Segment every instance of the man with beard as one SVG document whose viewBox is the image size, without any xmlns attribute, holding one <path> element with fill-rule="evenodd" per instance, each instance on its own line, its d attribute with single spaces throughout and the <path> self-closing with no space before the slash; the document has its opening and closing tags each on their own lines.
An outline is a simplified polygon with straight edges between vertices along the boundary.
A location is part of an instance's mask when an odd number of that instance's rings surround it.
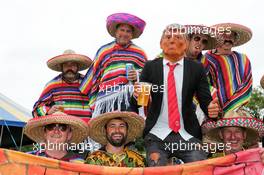
<svg viewBox="0 0 264 175">
<path fill-rule="evenodd" d="M 163 53 L 161 57 L 148 62 L 145 65 L 139 81 L 152 83 L 152 89 L 151 94 L 152 102 L 148 110 L 148 114 L 146 118 L 146 123 L 143 135 L 144 137 L 147 153 L 147 160 L 148 166 L 163 166 L 168 164 L 168 160 L 173 157 L 177 157 L 186 163 L 206 159 L 206 154 L 201 150 L 195 148 L 195 145 L 199 144 L 202 137 L 200 125 L 199 124 L 195 112 L 192 107 L 192 105 L 194 94 L 196 94 L 197 98 L 204 113 L 211 118 L 217 117 L 219 110 L 217 99 L 213 101 L 210 94 L 208 82 L 202 65 L 198 63 L 185 58 L 185 54 L 187 47 L 187 43 L 186 36 L 182 30 L 184 27 L 178 24 L 173 24 L 166 27 L 161 37 L 160 46 L 163 51 Z M 139 84 L 135 83 L 135 89 L 131 103 L 132 108 L 137 110 L 137 98 L 139 94 Z M 185 149 L 180 149 L 180 145 L 185 146 Z"/>
<path fill-rule="evenodd" d="M 89 126 L 92 131 L 90 137 L 94 140 L 104 146 L 102 148 L 90 154 L 86 159 L 86 164 L 91 164 L 107 166 L 128 167 L 145 167 L 145 161 L 143 156 L 136 152 L 128 149 L 125 144 L 130 142 L 141 136 L 144 125 L 144 119 L 135 113 L 131 112 L 110 112 L 99 115 L 97 118 L 90 120 Z"/>
<path fill-rule="evenodd" d="M 82 80 L 84 76 L 77 72 L 88 68 L 92 61 L 87 56 L 78 54 L 71 50 L 66 50 L 63 54 L 50 59 L 47 63 L 48 67 L 53 70 L 63 72 L 57 76 L 47 83 L 39 99 L 35 104 L 33 108 L 33 116 L 37 117 L 46 115 L 51 114 L 57 111 L 61 111 L 68 114 L 81 117 L 85 117 L 92 116 L 88 107 L 88 97 L 80 92 L 79 87 Z"/>
<path fill-rule="evenodd" d="M 51 115 L 44 116 L 36 118 L 29 120 L 25 127 L 25 134 L 30 138 L 36 142 L 39 147 L 35 146 L 34 150 L 31 154 L 65 161 L 76 162 L 83 162 L 83 160 L 79 154 L 72 152 L 77 150 L 68 150 L 72 147 L 74 148 L 78 148 L 76 145 L 81 142 L 88 137 L 89 132 L 89 128 L 86 122 L 79 118 L 74 116 L 68 115 L 64 113 L 60 112 L 56 112 Z"/>
</svg>

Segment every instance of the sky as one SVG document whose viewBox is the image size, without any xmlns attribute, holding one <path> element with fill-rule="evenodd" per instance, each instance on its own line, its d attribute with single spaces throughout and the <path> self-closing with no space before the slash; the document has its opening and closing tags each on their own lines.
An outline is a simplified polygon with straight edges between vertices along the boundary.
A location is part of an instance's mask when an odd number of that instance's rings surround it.
<svg viewBox="0 0 264 175">
<path fill-rule="evenodd" d="M 101 46 L 114 40 L 107 32 L 106 27 L 106 18 L 111 14 L 119 12 L 124 12 L 133 14 L 145 20 L 147 24 L 143 34 L 137 39 L 133 40 L 134 43 L 144 49 L 149 59 L 153 59 L 160 51 L 159 42 L 162 31 L 166 25 L 173 23 L 188 24 L 202 24 L 210 26 L 218 23 L 231 22 L 241 24 L 251 28 L 253 35 L 252 39 L 247 43 L 239 47 L 234 48 L 234 50 L 247 54 L 252 64 L 253 80 L 253 87 L 258 86 L 261 77 L 264 73 L 263 44 L 260 42 L 264 41 L 263 3 L 259 0 L 223 0 L 219 1 L 209 0 L 189 1 L 167 0 L 144 0 L 99 0 L 95 1 L 85 0 L 11 0 L 6 1 L 2 0 L 0 2 L 0 71 L 0 92 L 31 111 L 34 104 L 39 97 L 46 83 L 58 74 L 47 67 L 46 62 L 53 57 L 62 54 L 65 49 L 72 49 L 77 53 L 86 55 L 93 59 L 96 52 Z"/>
</svg>

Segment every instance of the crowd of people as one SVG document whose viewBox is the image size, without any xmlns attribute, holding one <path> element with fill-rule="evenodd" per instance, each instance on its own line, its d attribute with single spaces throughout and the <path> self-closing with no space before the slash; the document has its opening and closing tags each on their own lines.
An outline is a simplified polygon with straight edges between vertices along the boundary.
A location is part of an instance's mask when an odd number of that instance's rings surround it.
<svg viewBox="0 0 264 175">
<path fill-rule="evenodd" d="M 48 82 L 33 108 L 33 118 L 25 125 L 25 134 L 38 144 L 32 154 L 66 161 L 108 166 L 128 167 L 163 166 L 204 160 L 210 157 L 218 157 L 257 147 L 264 134 L 264 123 L 259 119 L 252 117 L 242 107 L 249 102 L 252 91 L 252 71 L 250 61 L 247 55 L 233 50 L 233 47 L 239 46 L 249 41 L 252 36 L 252 32 L 247 26 L 231 23 L 222 23 L 211 26 L 171 24 L 165 27 L 161 34 L 160 45 L 162 52 L 154 59 L 148 61 L 145 52 L 130 40 L 140 37 L 143 32 L 147 22 L 134 15 L 126 13 L 116 13 L 108 16 L 106 25 L 108 33 L 115 39 L 99 48 L 93 61 L 89 57 L 76 53 L 72 50 L 67 50 L 61 55 L 52 58 L 47 62 L 48 68 L 62 73 Z M 139 152 L 134 145 L 137 138 L 144 138 L 145 153 Z M 202 145 L 209 144 L 224 145 L 214 150 L 204 150 Z M 148 101 L 144 108 L 144 118 L 138 110 L 143 106 L 139 101 L 143 99 Z M 259 155 L 264 164 L 264 149 L 259 147 Z M 150 91 L 146 93 L 144 83 L 150 86 Z M 87 72 L 84 76 L 78 72 L 88 68 Z M 264 89 L 264 75 L 260 83 Z M 184 150 L 179 146 L 184 144 Z M 205 54 L 201 52 L 207 50 Z"/>
</svg>

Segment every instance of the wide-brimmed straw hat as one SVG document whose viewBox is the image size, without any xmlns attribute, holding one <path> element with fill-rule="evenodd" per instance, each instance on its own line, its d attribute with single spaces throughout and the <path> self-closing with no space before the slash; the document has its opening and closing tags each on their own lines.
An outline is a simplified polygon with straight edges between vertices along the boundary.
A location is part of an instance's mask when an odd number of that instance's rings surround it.
<svg viewBox="0 0 264 175">
<path fill-rule="evenodd" d="M 133 37 L 131 38 L 138 38 L 143 32 L 146 24 L 145 21 L 134 15 L 126 13 L 116 13 L 107 17 L 107 24 L 106 26 L 108 31 L 111 36 L 115 37 L 116 29 L 117 31 L 117 26 L 120 24 L 127 24 L 133 27 Z"/>
<path fill-rule="evenodd" d="M 216 38 L 216 33 L 214 28 L 212 28 L 202 25 L 185 25 L 186 31 L 186 32 L 188 35 L 195 34 L 200 34 L 208 36 L 208 43 L 203 50 L 210 50 L 215 48 L 216 46 L 217 41 Z"/>
<path fill-rule="evenodd" d="M 84 70 L 88 68 L 91 65 L 92 61 L 89 57 L 85 56 L 86 55 L 76 54 L 73 50 L 67 49 L 69 50 L 65 50 L 63 54 L 58 56 L 54 57 L 47 61 L 47 66 L 51 69 L 57 71 L 62 72 L 62 64 L 68 62 L 76 62 L 78 65 L 78 71 Z"/>
<path fill-rule="evenodd" d="M 246 138 L 245 143 L 255 143 L 255 142 L 258 138 L 259 137 L 264 135 L 264 123 L 259 119 L 251 117 L 247 112 L 240 110 L 236 111 L 230 111 L 225 114 L 223 118 L 219 119 L 216 121 L 209 121 L 205 122 L 202 126 L 202 129 L 203 133 L 208 140 L 218 142 L 222 142 L 222 140 L 219 135 L 219 132 L 221 128 L 226 127 L 240 127 L 245 128 L 245 130 L 247 134 Z"/>
<path fill-rule="evenodd" d="M 90 120 L 89 125 L 90 125 L 90 129 L 92 132 L 90 133 L 90 137 L 95 141 L 103 145 L 107 145 L 106 131 L 105 127 L 108 122 L 112 119 L 119 118 L 126 122 L 128 126 L 126 143 L 133 141 L 137 138 L 141 136 L 143 131 L 144 125 L 144 119 L 135 113 L 133 112 L 119 112 L 115 111 L 117 112 L 111 112 L 102 114 L 95 118 Z"/>
<path fill-rule="evenodd" d="M 231 31 L 236 33 L 237 35 L 236 41 L 235 42 L 233 46 L 239 46 L 244 44 L 249 41 L 252 37 L 252 33 L 251 29 L 243 25 L 232 23 L 219 23 L 221 24 L 217 24 L 210 27 L 216 29 L 218 33 L 217 38 L 219 44 L 223 43 L 224 41 L 224 33 L 227 32 Z"/>
<path fill-rule="evenodd" d="M 73 116 L 60 112 L 53 113 L 55 114 L 34 118 L 30 120 L 29 120 L 24 129 L 26 135 L 33 140 L 39 143 L 44 142 L 45 142 L 44 135 L 44 126 L 51 124 L 65 124 L 70 126 L 72 133 L 72 138 L 68 141 L 71 143 L 79 143 L 89 136 L 89 128 L 87 123 L 80 118 Z"/>
<path fill-rule="evenodd" d="M 263 75 L 260 81 L 260 84 L 263 89 L 264 89 L 264 75 Z"/>
</svg>

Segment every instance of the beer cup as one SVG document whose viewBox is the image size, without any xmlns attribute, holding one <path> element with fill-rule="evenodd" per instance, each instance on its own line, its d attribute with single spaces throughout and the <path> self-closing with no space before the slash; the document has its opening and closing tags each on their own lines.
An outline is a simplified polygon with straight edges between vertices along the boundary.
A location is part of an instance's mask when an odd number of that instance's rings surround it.
<svg viewBox="0 0 264 175">
<path fill-rule="evenodd" d="M 146 82 L 139 82 L 140 86 L 140 89 L 138 91 L 139 93 L 137 101 L 137 104 L 141 106 L 147 106 L 149 101 L 151 90 L 151 84 Z"/>
</svg>

